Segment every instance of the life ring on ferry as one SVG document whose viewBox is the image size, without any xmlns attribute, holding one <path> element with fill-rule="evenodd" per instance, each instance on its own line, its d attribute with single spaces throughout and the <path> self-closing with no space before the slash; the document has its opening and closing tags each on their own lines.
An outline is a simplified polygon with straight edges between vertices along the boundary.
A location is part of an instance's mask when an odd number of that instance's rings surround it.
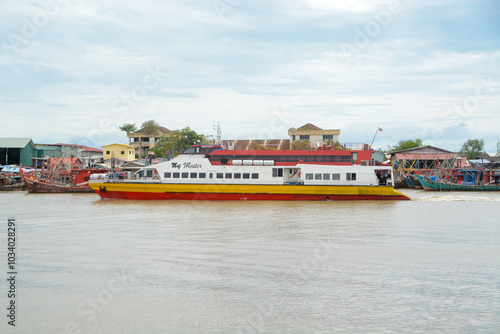
<svg viewBox="0 0 500 334">
<path fill-rule="evenodd" d="M 301 176 L 301 172 L 299 170 L 298 175 L 299 179 Z"/>
<path fill-rule="evenodd" d="M 153 178 L 154 180 L 158 180 L 159 178 L 159 176 L 158 175 L 154 175 Z"/>
<path fill-rule="evenodd" d="M 299 160 L 298 163 L 303 163 L 303 160 Z"/>
</svg>

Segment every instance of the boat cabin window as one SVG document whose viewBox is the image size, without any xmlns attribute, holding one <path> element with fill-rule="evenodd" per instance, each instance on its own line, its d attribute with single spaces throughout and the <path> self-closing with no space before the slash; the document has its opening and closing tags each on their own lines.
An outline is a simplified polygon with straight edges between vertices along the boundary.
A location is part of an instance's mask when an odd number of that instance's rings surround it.
<svg viewBox="0 0 500 334">
<path fill-rule="evenodd" d="M 306 176 L 306 180 L 313 180 L 313 174 L 311 173 L 307 173 Z"/>
<path fill-rule="evenodd" d="M 213 179 L 213 173 L 209 173 L 209 178 L 212 179 Z"/>
<path fill-rule="evenodd" d="M 283 175 L 283 168 L 273 168 L 272 171 L 272 176 L 275 177 L 282 177 Z"/>
<path fill-rule="evenodd" d="M 190 173 L 184 172 L 181 174 L 182 179 L 183 178 L 188 178 L 189 174 Z"/>
<path fill-rule="evenodd" d="M 225 173 L 225 178 L 227 179 L 231 179 L 232 177 L 232 173 Z"/>
<path fill-rule="evenodd" d="M 315 176 L 315 180 L 322 180 L 322 174 L 320 173 L 316 173 Z"/>
<path fill-rule="evenodd" d="M 346 173 L 346 180 L 351 181 L 355 181 L 356 179 L 356 173 Z"/>
<path fill-rule="evenodd" d="M 198 174 L 196 173 L 190 173 L 190 178 L 197 178 Z"/>
<path fill-rule="evenodd" d="M 339 173 L 336 173 L 332 174 L 332 180 L 340 180 L 340 175 Z"/>
<path fill-rule="evenodd" d="M 324 173 L 323 176 L 323 180 L 330 180 L 330 174 Z"/>
<path fill-rule="evenodd" d="M 257 173 L 252 173 L 252 179 L 258 179 L 259 178 L 259 174 Z"/>
<path fill-rule="evenodd" d="M 178 172 L 174 172 L 173 174 L 173 178 L 179 178 L 180 177 L 180 173 Z"/>
<path fill-rule="evenodd" d="M 164 174 L 164 178 L 171 178 L 171 172 L 165 172 Z"/>
<path fill-rule="evenodd" d="M 148 177 L 152 177 L 153 175 L 153 170 L 147 170 L 146 173 L 147 178 Z"/>
<path fill-rule="evenodd" d="M 241 173 L 234 173 L 234 179 L 241 179 Z"/>
<path fill-rule="evenodd" d="M 206 173 L 199 173 L 199 178 L 204 178 L 202 179 L 206 178 Z"/>
<path fill-rule="evenodd" d="M 243 173 L 243 179 L 250 179 L 250 174 L 248 173 Z"/>
<path fill-rule="evenodd" d="M 218 179 L 222 179 L 223 177 L 223 173 L 216 173 L 216 178 Z"/>
<path fill-rule="evenodd" d="M 214 149 L 214 147 L 204 147 L 197 146 L 193 147 L 189 147 L 181 153 L 186 154 L 207 154 L 211 153 Z"/>
</svg>

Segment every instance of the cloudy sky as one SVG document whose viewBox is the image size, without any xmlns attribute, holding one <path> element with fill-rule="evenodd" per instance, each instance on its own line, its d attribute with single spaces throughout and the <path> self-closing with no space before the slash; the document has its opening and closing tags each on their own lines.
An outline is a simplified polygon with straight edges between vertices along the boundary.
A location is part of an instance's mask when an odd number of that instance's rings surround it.
<svg viewBox="0 0 500 334">
<path fill-rule="evenodd" d="M 17 0 L 0 2 L 0 137 L 30 137 L 37 143 L 73 142 L 97 147 L 114 142 L 127 143 L 127 137 L 117 128 L 123 123 L 140 123 L 152 119 L 171 130 L 188 126 L 200 133 L 214 135 L 213 125 L 220 121 L 223 139 L 287 138 L 287 130 L 309 122 L 326 129 L 341 129 L 340 142 L 370 143 L 378 126 L 384 130 L 377 135 L 374 147 L 385 149 L 401 140 L 420 138 L 425 143 L 457 151 L 468 138 L 483 138 L 488 152 L 495 152 L 500 136 L 500 5 L 497 0 L 369 0 L 144 0 L 140 1 L 120 0 L 44 0 L 37 1 Z"/>
</svg>

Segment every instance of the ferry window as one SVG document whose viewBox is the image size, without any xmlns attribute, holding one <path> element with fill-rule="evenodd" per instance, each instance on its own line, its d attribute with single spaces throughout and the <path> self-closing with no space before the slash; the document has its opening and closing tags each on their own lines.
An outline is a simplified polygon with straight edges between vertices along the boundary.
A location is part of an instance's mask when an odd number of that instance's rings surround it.
<svg viewBox="0 0 500 334">
<path fill-rule="evenodd" d="M 199 178 L 204 178 L 202 179 L 206 178 L 206 173 L 199 173 Z"/>
<path fill-rule="evenodd" d="M 164 174 L 164 178 L 171 178 L 171 172 L 165 172 Z"/>
<path fill-rule="evenodd" d="M 272 172 L 272 176 L 275 177 L 282 177 L 283 175 L 283 168 L 273 168 Z"/>
<path fill-rule="evenodd" d="M 209 178 L 212 179 L 213 179 L 213 173 L 209 173 Z"/>
<path fill-rule="evenodd" d="M 259 178 L 259 174 L 257 173 L 252 173 L 252 179 L 258 179 Z"/>
<path fill-rule="evenodd" d="M 146 173 L 147 178 L 148 177 L 152 177 L 153 175 L 153 170 L 147 170 Z"/>
<path fill-rule="evenodd" d="M 179 178 L 180 177 L 180 173 L 178 172 L 174 172 L 173 174 L 173 178 Z"/>
<path fill-rule="evenodd" d="M 192 173 L 190 173 L 190 178 L 197 178 L 198 174 L 194 172 Z"/>
<path fill-rule="evenodd" d="M 306 176 L 306 180 L 313 180 L 313 174 L 311 173 L 307 173 Z"/>
<path fill-rule="evenodd" d="M 227 179 L 231 179 L 232 177 L 232 173 L 225 173 L 225 178 Z"/>
<path fill-rule="evenodd" d="M 216 178 L 218 179 L 222 179 L 223 177 L 223 173 L 216 173 Z"/>
<path fill-rule="evenodd" d="M 248 173 L 243 173 L 243 179 L 250 179 L 250 174 Z"/>
<path fill-rule="evenodd" d="M 181 176 L 183 178 L 188 178 L 189 174 L 190 173 L 184 172 L 183 172 Z"/>
<path fill-rule="evenodd" d="M 324 175 L 323 173 L 323 180 L 330 180 L 330 174 L 325 173 Z"/>
<path fill-rule="evenodd" d="M 340 180 L 340 174 L 338 173 L 334 173 L 336 174 L 332 174 L 332 180 Z"/>
<path fill-rule="evenodd" d="M 241 179 L 241 173 L 234 173 L 234 179 Z"/>
<path fill-rule="evenodd" d="M 322 178 L 322 174 L 320 173 L 316 173 L 315 176 L 315 180 L 321 180 Z"/>
<path fill-rule="evenodd" d="M 346 176 L 346 180 L 350 181 L 349 180 L 355 181 L 356 179 L 356 173 L 347 173 Z"/>
</svg>

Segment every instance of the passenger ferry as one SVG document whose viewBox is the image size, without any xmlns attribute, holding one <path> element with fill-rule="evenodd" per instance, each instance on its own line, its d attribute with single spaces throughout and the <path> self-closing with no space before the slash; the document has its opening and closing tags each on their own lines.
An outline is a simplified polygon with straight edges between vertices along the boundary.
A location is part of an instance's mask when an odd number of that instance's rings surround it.
<svg viewBox="0 0 500 334">
<path fill-rule="evenodd" d="M 388 166 L 370 166 L 368 161 L 359 159 L 371 154 L 371 151 L 276 151 L 244 151 L 226 150 L 216 145 L 194 145 L 172 160 L 145 167 L 133 174 L 126 172 L 121 175 L 111 174 L 94 175 L 88 185 L 103 198 L 147 200 L 327 200 L 410 200 L 407 196 L 393 188 L 394 177 L 392 167 Z"/>
</svg>

